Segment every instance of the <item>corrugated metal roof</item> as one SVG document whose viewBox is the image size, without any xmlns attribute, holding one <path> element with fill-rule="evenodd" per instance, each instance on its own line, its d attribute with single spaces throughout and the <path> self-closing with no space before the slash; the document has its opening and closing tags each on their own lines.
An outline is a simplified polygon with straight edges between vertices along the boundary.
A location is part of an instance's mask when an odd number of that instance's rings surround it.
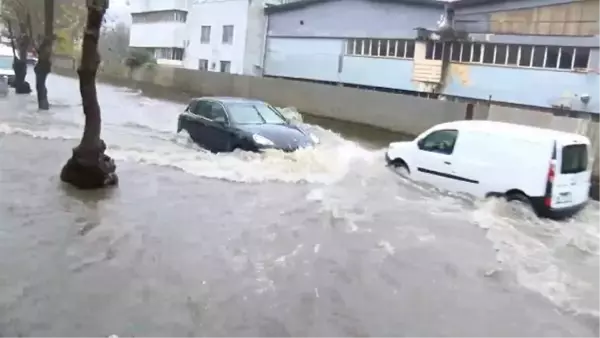
<svg viewBox="0 0 600 338">
<path fill-rule="evenodd" d="M 451 1 L 429 0 L 368 0 L 375 2 L 390 2 L 408 4 L 416 6 L 421 6 L 438 8 L 442 8 L 448 4 L 452 4 L 452 6 L 457 8 L 462 7 L 462 8 L 470 6 L 502 2 L 508 1 L 506 0 L 457 0 Z M 291 1 L 287 3 L 278 5 L 272 5 L 265 7 L 265 13 L 269 14 L 277 12 L 292 10 L 307 7 L 315 4 L 333 1 L 344 1 L 342 0 L 297 0 L 295 1 Z M 510 1 L 521 1 L 519 0 L 507 0 Z"/>
</svg>

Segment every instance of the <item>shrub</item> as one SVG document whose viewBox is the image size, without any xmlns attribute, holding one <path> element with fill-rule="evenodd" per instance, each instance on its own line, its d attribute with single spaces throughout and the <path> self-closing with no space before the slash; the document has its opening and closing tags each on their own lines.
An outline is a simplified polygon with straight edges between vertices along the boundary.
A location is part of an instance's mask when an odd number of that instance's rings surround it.
<svg viewBox="0 0 600 338">
<path fill-rule="evenodd" d="M 138 68 L 144 65 L 149 64 L 155 64 L 156 62 L 153 56 L 149 51 L 142 49 L 132 49 L 129 54 L 125 61 L 126 66 L 132 69 Z"/>
</svg>

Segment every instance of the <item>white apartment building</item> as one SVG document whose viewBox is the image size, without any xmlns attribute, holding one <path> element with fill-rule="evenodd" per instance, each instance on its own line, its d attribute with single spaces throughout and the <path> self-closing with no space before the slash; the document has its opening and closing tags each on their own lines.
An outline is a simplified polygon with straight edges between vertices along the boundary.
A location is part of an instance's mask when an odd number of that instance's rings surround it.
<svg viewBox="0 0 600 338">
<path fill-rule="evenodd" d="M 193 0 L 136 0 L 131 2 L 132 14 L 132 23 L 130 29 L 130 39 L 129 43 L 130 47 L 145 48 L 149 50 L 153 53 L 159 64 L 165 64 L 177 66 L 182 66 L 183 55 L 187 41 L 187 34 L 186 25 L 188 10 Z"/>
<path fill-rule="evenodd" d="M 138 2 L 132 11 L 132 23 L 130 37 L 130 47 L 150 48 L 159 64 L 210 71 L 252 75 L 262 75 L 263 57 L 267 21 L 263 11 L 265 4 L 265 0 L 137 0 Z"/>
</svg>

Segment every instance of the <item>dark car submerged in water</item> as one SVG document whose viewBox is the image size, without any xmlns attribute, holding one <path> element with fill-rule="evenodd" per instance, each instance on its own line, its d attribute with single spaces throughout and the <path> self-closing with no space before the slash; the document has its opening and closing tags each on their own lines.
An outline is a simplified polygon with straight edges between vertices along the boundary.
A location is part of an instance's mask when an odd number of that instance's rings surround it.
<svg viewBox="0 0 600 338">
<path fill-rule="evenodd" d="M 241 98 L 223 97 L 204 97 L 193 99 L 183 113 L 179 115 L 177 131 L 186 130 L 195 143 L 212 152 L 230 152 L 236 149 L 248 151 L 259 151 L 267 149 L 275 149 L 288 152 L 303 148 L 309 148 L 319 143 L 319 139 L 313 134 L 299 126 L 290 123 L 279 111 L 262 101 Z"/>
</svg>

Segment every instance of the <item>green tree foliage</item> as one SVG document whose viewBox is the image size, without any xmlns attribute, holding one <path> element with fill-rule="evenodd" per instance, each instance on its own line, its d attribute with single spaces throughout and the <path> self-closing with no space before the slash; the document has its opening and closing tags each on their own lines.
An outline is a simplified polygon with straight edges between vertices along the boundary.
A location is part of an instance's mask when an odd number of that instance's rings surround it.
<svg viewBox="0 0 600 338">
<path fill-rule="evenodd" d="M 25 36 L 29 37 L 29 46 L 38 49 L 44 39 L 44 1 L 40 0 L 2 0 L 0 12 L 5 25 L 12 26 L 14 38 Z M 86 9 L 85 4 L 85 0 L 54 0 L 55 12 L 55 16 L 54 29 L 56 41 L 55 46 L 55 52 L 62 54 L 73 54 L 76 48 L 74 46 L 79 43 L 82 29 L 85 22 Z"/>
</svg>

